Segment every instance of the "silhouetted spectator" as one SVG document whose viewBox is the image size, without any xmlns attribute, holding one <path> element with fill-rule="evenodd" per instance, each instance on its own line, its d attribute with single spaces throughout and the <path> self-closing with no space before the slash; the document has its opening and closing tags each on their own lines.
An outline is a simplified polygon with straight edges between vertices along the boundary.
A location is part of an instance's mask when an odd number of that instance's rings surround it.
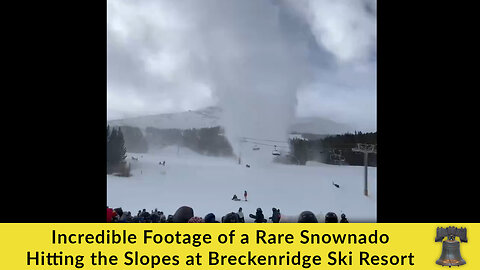
<svg viewBox="0 0 480 270">
<path fill-rule="evenodd" d="M 245 223 L 244 214 L 242 211 L 242 208 L 240 207 L 237 213 L 239 217 L 239 222 L 241 223 Z"/>
<path fill-rule="evenodd" d="M 338 218 L 336 214 L 332 212 L 328 212 L 325 216 L 325 223 L 338 223 Z"/>
<path fill-rule="evenodd" d="M 239 223 L 239 217 L 237 213 L 233 212 L 232 212 L 222 217 L 222 223 Z"/>
<path fill-rule="evenodd" d="M 342 212 L 341 217 L 340 223 L 349 223 L 348 218 L 347 220 L 345 213 L 344 215 Z"/>
<path fill-rule="evenodd" d="M 117 215 L 117 214 L 111 207 L 110 209 L 107 205 L 107 222 L 109 223 L 114 221 L 114 219 Z"/>
<path fill-rule="evenodd" d="M 215 220 L 216 218 L 214 214 L 212 213 L 210 213 L 206 215 L 204 219 L 204 222 L 207 223 L 219 223 L 219 222 Z"/>
<path fill-rule="evenodd" d="M 164 223 L 166 222 L 166 218 L 163 212 L 161 210 L 159 213 L 159 221 L 160 223 Z"/>
<path fill-rule="evenodd" d="M 253 218 L 255 223 L 266 223 L 267 221 L 264 217 L 263 212 L 261 208 L 257 208 L 256 213 L 256 215 L 250 214 L 249 217 Z"/>
<path fill-rule="evenodd" d="M 187 206 L 183 206 L 178 209 L 177 210 L 173 216 L 173 218 L 172 222 L 175 223 L 187 223 L 190 218 L 194 216 L 194 213 L 192 208 Z"/>
<path fill-rule="evenodd" d="M 299 215 L 298 222 L 299 223 L 318 223 L 318 221 L 315 215 L 310 211 L 304 211 Z"/>
<path fill-rule="evenodd" d="M 272 217 L 270 217 L 268 218 L 273 220 L 271 221 L 274 223 L 279 223 L 279 222 L 281 218 L 280 210 L 275 208 L 272 208 Z"/>
</svg>

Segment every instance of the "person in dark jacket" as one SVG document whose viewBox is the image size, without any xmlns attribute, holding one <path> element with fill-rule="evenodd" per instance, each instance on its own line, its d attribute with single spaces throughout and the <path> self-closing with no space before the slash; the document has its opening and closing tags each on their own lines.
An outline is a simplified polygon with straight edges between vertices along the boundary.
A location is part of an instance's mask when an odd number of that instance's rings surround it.
<svg viewBox="0 0 480 270">
<path fill-rule="evenodd" d="M 167 220 L 166 218 L 166 223 L 172 223 L 173 221 L 173 215 L 168 215 Z"/>
<path fill-rule="evenodd" d="M 247 200 L 247 194 L 248 196 L 246 189 L 244 192 L 244 198 L 246 202 Z"/>
<path fill-rule="evenodd" d="M 281 217 L 280 210 L 275 208 L 272 208 L 272 216 L 268 218 L 271 219 L 273 223 L 279 223 Z"/>
<path fill-rule="evenodd" d="M 123 212 L 123 215 L 120 217 L 119 222 L 125 223 L 132 222 L 132 219 L 131 212 L 127 211 L 128 212 Z"/>
<path fill-rule="evenodd" d="M 159 213 L 159 222 L 162 223 L 166 223 L 166 218 L 163 212 L 161 210 Z"/>
<path fill-rule="evenodd" d="M 239 223 L 239 217 L 237 213 L 233 212 L 232 212 L 222 217 L 222 223 Z"/>
<path fill-rule="evenodd" d="M 152 212 L 154 213 L 150 214 L 150 219 L 152 223 L 159 223 L 160 221 L 160 217 L 158 213 L 159 212 Z"/>
<path fill-rule="evenodd" d="M 348 218 L 347 220 L 345 213 L 344 215 L 342 212 L 341 217 L 340 223 L 349 223 Z"/>
<path fill-rule="evenodd" d="M 314 212 L 308 211 L 304 211 L 299 215 L 298 222 L 299 223 L 318 223 L 318 221 L 316 217 L 313 213 Z"/>
<path fill-rule="evenodd" d="M 117 213 L 119 220 L 123 215 L 123 211 L 121 207 L 117 208 L 116 208 L 113 210 Z"/>
<path fill-rule="evenodd" d="M 173 218 L 172 222 L 175 223 L 187 223 L 191 217 L 192 218 L 194 216 L 194 212 L 192 208 L 187 206 L 183 206 L 178 209 L 177 210 L 173 216 Z"/>
<path fill-rule="evenodd" d="M 328 212 L 325 216 L 325 223 L 338 223 L 338 218 L 336 214 L 332 212 Z"/>
<path fill-rule="evenodd" d="M 237 213 L 237 214 L 239 217 L 239 222 L 241 223 L 245 223 L 244 213 L 242 212 L 242 208 L 240 207 Z"/>
<path fill-rule="evenodd" d="M 132 223 L 141 223 L 140 220 L 141 218 L 139 216 L 135 216 L 133 217 L 132 218 Z"/>
<path fill-rule="evenodd" d="M 150 221 L 150 213 L 147 212 L 146 209 L 143 209 L 143 210 L 140 215 L 144 220 L 145 222 L 149 223 Z"/>
<path fill-rule="evenodd" d="M 212 213 L 207 214 L 204 218 L 204 222 L 207 223 L 218 223 L 220 222 L 215 220 L 216 218 L 214 214 Z"/>
<path fill-rule="evenodd" d="M 266 223 L 267 221 L 264 217 L 263 212 L 261 208 L 257 208 L 256 213 L 256 215 L 250 214 L 249 217 L 254 219 L 254 222 L 257 223 Z"/>
</svg>

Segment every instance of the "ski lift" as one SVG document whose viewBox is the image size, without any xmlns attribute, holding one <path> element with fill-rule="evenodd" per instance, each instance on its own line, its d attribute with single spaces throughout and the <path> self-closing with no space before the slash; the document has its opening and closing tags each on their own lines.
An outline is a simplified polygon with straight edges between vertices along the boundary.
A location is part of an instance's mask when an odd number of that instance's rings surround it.
<svg viewBox="0 0 480 270">
<path fill-rule="evenodd" d="M 253 145 L 255 146 L 251 149 L 255 151 L 261 150 L 259 149 L 261 148 L 257 145 Z"/>
<path fill-rule="evenodd" d="M 342 152 L 341 150 L 337 151 L 339 152 L 337 155 L 336 149 L 333 149 L 333 151 L 330 151 L 330 159 L 334 164 L 339 165 L 345 164 L 345 158 L 342 154 Z"/>
<path fill-rule="evenodd" d="M 277 156 L 281 155 L 280 154 L 280 151 L 276 149 L 278 148 L 275 148 L 278 146 L 274 145 L 274 150 L 272 151 L 272 155 Z"/>
</svg>

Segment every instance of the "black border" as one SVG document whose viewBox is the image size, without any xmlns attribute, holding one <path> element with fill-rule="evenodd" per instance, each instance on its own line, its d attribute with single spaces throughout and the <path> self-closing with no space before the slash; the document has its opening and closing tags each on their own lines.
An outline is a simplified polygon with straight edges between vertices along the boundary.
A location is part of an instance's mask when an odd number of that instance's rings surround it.
<svg viewBox="0 0 480 270">
<path fill-rule="evenodd" d="M 4 214 L 0 216 L 1 222 L 104 222 L 107 190 L 105 174 L 105 148 L 106 101 L 106 1 L 90 6 L 74 3 L 40 3 L 25 15 L 24 26 L 15 18 L 18 23 L 12 36 L 5 66 L 10 70 L 6 77 L 13 86 L 5 100 L 11 101 L 11 107 L 5 112 L 4 133 L 9 138 L 4 140 L 5 172 L 11 175 L 2 177 L 2 203 Z M 470 147 L 477 140 L 475 133 L 469 132 L 475 125 L 472 119 L 468 126 L 460 125 L 460 119 L 474 115 L 475 101 L 463 93 L 461 89 L 473 89 L 467 84 L 464 64 L 458 61 L 468 57 L 448 57 L 451 52 L 461 56 L 462 50 L 445 40 L 446 30 L 443 13 L 431 5 L 423 9 L 419 4 L 402 6 L 388 1 L 377 1 L 377 121 L 378 125 L 377 222 L 474 222 L 479 219 L 475 213 L 475 175 L 470 174 L 469 168 L 476 168 L 475 160 L 470 158 L 460 146 L 466 144 Z M 450 92 L 441 92 L 445 87 Z M 66 146 L 75 144 L 75 149 Z"/>
</svg>

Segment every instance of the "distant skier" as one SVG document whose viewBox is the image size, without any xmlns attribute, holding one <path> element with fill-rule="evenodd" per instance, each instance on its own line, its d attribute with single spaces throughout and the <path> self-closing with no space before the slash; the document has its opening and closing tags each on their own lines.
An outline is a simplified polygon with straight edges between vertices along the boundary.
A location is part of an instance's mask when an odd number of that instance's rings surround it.
<svg viewBox="0 0 480 270">
<path fill-rule="evenodd" d="M 236 201 L 240 201 L 240 199 L 238 198 L 236 194 L 234 194 L 232 198 L 232 200 Z"/>
<path fill-rule="evenodd" d="M 336 188 L 340 188 L 340 186 L 332 181 L 332 183 Z"/>
<path fill-rule="evenodd" d="M 246 189 L 244 192 L 244 198 L 246 202 L 247 200 L 247 194 L 248 196 Z"/>
<path fill-rule="evenodd" d="M 250 165 L 248 164 L 245 165 L 247 166 L 245 167 L 250 168 Z"/>
</svg>

